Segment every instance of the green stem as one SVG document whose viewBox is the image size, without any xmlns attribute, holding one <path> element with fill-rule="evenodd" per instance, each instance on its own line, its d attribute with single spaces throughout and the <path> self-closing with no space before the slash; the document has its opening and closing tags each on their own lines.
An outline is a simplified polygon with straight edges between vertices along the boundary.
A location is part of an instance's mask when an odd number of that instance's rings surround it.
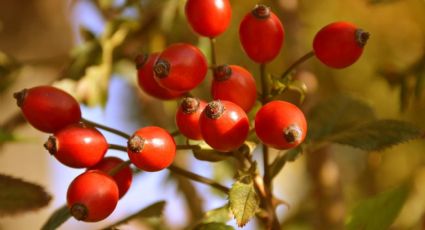
<svg viewBox="0 0 425 230">
<path fill-rule="evenodd" d="M 81 118 L 81 121 L 87 124 L 109 132 L 113 133 L 126 139 L 129 139 L 130 137 L 131 136 L 119 130 L 103 125 L 96 123 L 92 121 L 88 120 L 84 118 Z"/>
<path fill-rule="evenodd" d="M 263 63 L 261 64 L 260 65 L 260 69 L 261 85 L 262 89 L 261 96 L 261 102 L 263 105 L 267 103 L 268 95 L 269 97 L 269 84 L 266 73 L 266 65 L 267 64 Z"/>
<path fill-rule="evenodd" d="M 113 144 L 109 144 L 108 147 L 109 149 L 116 150 L 120 151 L 127 152 L 127 147 L 119 145 Z"/>
<path fill-rule="evenodd" d="M 131 161 L 129 160 L 126 161 L 121 163 L 113 168 L 109 171 L 108 170 L 108 174 L 111 176 L 114 176 L 119 172 L 126 167 L 131 164 Z"/>
<path fill-rule="evenodd" d="M 227 194 L 230 190 L 228 187 L 224 186 L 213 180 L 199 175 L 189 171 L 183 169 L 177 166 L 173 165 L 172 165 L 167 168 L 172 172 L 181 175 L 188 178 L 189 179 L 205 184 L 206 184 L 223 192 Z"/>
<path fill-rule="evenodd" d="M 170 135 L 174 137 L 180 135 L 181 134 L 179 130 L 176 130 L 170 133 Z"/>
<path fill-rule="evenodd" d="M 297 67 L 304 62 L 315 55 L 314 51 L 310 51 L 301 57 L 290 66 L 288 68 L 281 76 L 281 81 L 288 77 L 291 72 Z"/>
<path fill-rule="evenodd" d="M 176 145 L 176 149 L 179 150 L 197 150 L 202 148 L 198 145 L 190 145 L 186 144 L 188 145 Z"/>
<path fill-rule="evenodd" d="M 215 68 L 217 64 L 216 55 L 216 48 L 215 44 L 216 42 L 215 38 L 209 38 L 211 50 L 211 64 L 213 71 L 214 69 Z"/>
</svg>

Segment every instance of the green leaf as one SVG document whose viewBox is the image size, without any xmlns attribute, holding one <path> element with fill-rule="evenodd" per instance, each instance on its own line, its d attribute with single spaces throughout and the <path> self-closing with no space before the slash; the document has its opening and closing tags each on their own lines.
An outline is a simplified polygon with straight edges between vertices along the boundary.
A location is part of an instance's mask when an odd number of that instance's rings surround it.
<svg viewBox="0 0 425 230">
<path fill-rule="evenodd" d="M 193 229 L 195 230 L 233 230 L 234 228 L 225 224 L 221 223 L 213 222 L 209 223 L 207 223 L 198 225 Z"/>
<path fill-rule="evenodd" d="M 194 149 L 193 152 L 195 158 L 202 161 L 215 162 L 221 161 L 226 159 L 227 157 L 228 159 L 229 154 L 226 155 L 226 153 L 219 152 L 215 150 L 211 149 Z"/>
<path fill-rule="evenodd" d="M 208 223 L 217 222 L 224 223 L 228 222 L 231 218 L 232 216 L 228 205 L 227 204 L 223 206 L 218 208 L 207 211 L 204 216 L 202 220 L 202 223 Z"/>
<path fill-rule="evenodd" d="M 12 215 L 37 210 L 48 205 L 51 199 L 51 197 L 41 186 L 15 178 L 5 175 L 0 174 L 0 216 Z"/>
<path fill-rule="evenodd" d="M 51 230 L 56 229 L 69 219 L 71 216 L 71 215 L 67 206 L 68 205 L 63 205 L 54 212 L 52 214 L 46 222 L 42 227 L 41 229 L 44 230 Z"/>
<path fill-rule="evenodd" d="M 19 139 L 16 136 L 11 133 L 7 132 L 8 131 L 4 130 L 0 127 L 0 145 L 6 142 L 11 142 L 16 141 Z"/>
<path fill-rule="evenodd" d="M 129 216 L 126 218 L 112 225 L 105 228 L 103 229 L 118 229 L 117 227 L 126 223 L 133 219 L 138 218 L 146 218 L 159 217 L 162 215 L 166 202 L 164 201 L 159 201 L 157 202 L 152 204 L 146 207 L 134 214 Z"/>
<path fill-rule="evenodd" d="M 328 139 L 329 141 L 345 145 L 347 145 L 367 151 L 375 151 L 380 150 L 411 140 L 422 137 L 422 131 L 408 123 L 402 121 L 392 120 L 377 120 L 361 124 L 336 134 Z"/>
<path fill-rule="evenodd" d="M 259 206 L 260 201 L 253 184 L 252 180 L 248 183 L 244 183 L 240 181 L 235 182 L 230 190 L 229 195 L 229 204 L 230 208 L 239 227 L 243 227 L 255 214 Z"/>
<path fill-rule="evenodd" d="M 327 136 L 340 132 L 357 124 L 358 124 L 376 119 L 372 109 L 372 108 L 363 102 L 344 95 L 337 95 L 328 100 L 324 101 L 313 108 L 308 117 L 309 125 L 308 137 L 310 140 L 317 141 L 323 139 Z"/>
<path fill-rule="evenodd" d="M 346 229 L 351 230 L 355 230 L 359 229 L 366 230 L 382 230 L 389 229 L 390 226 L 394 221 L 404 204 L 408 195 L 409 190 L 407 185 L 405 184 L 396 188 L 382 193 L 374 197 L 361 202 L 358 206 L 354 208 L 350 215 L 346 224 Z"/>
<path fill-rule="evenodd" d="M 294 148 L 289 150 L 285 152 L 281 152 L 275 159 L 270 166 L 270 170 L 269 168 L 270 173 L 270 177 L 273 178 L 278 174 L 286 163 L 286 162 L 290 161 L 294 161 L 299 155 L 301 152 L 302 154 L 302 150 L 299 146 L 298 148 Z"/>
</svg>

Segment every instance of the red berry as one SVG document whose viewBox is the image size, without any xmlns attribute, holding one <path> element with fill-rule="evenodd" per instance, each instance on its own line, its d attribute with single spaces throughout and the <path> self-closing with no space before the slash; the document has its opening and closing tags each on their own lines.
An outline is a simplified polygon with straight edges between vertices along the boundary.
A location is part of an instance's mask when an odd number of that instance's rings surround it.
<svg viewBox="0 0 425 230">
<path fill-rule="evenodd" d="M 212 84 L 211 92 L 214 100 L 225 100 L 230 101 L 240 106 L 245 112 L 249 112 L 255 104 L 257 97 L 257 91 L 254 77 L 245 69 L 239 66 L 235 65 L 224 65 L 214 68 L 214 78 Z"/>
<path fill-rule="evenodd" d="M 246 113 L 237 105 L 228 101 L 221 101 L 217 100 L 209 103 L 204 110 L 199 121 L 202 135 L 206 143 L 216 150 L 226 152 L 236 149 L 242 145 L 247 137 L 249 130 L 249 122 Z"/>
<path fill-rule="evenodd" d="M 128 154 L 131 162 L 139 168 L 143 170 L 152 172 L 161 170 L 169 166 L 173 162 L 176 152 L 176 145 L 174 140 L 172 136 L 165 130 L 159 127 L 154 126 L 151 126 L 138 129 L 128 141 Z"/>
<path fill-rule="evenodd" d="M 369 37 L 369 34 L 351 23 L 345 22 L 334 22 L 322 28 L 315 36 L 313 43 L 313 48 L 316 56 L 321 62 L 330 67 L 337 68 L 344 68 L 353 64 L 361 55 Z"/>
<path fill-rule="evenodd" d="M 182 92 L 188 92 L 200 84 L 205 78 L 208 68 L 206 59 L 200 50 L 196 47 L 189 44 L 178 43 L 170 46 L 160 54 L 160 55 L 154 66 L 155 79 L 161 86 L 171 90 Z"/>
<path fill-rule="evenodd" d="M 132 171 L 128 164 L 126 166 L 119 171 L 114 175 L 111 177 L 114 179 L 118 186 L 119 192 L 119 198 L 122 198 L 126 193 L 130 187 L 130 186 L 132 182 Z M 99 170 L 108 173 L 115 168 L 120 165 L 124 163 L 124 161 L 119 158 L 115 157 L 104 157 L 100 162 L 88 169 L 89 170 Z"/>
<path fill-rule="evenodd" d="M 263 143 L 273 148 L 280 149 L 287 149 L 295 147 L 301 143 L 305 138 L 307 130 L 307 123 L 303 112 L 296 106 L 288 102 L 282 101 L 272 101 L 263 106 L 257 113 L 255 119 L 255 130 L 258 137 Z"/>
<path fill-rule="evenodd" d="M 67 202 L 71 215 L 78 220 L 89 222 L 94 222 L 102 220 L 109 216 L 114 210 L 117 204 L 119 197 L 118 187 L 112 177 L 101 171 L 97 170 L 91 170 L 86 172 L 85 172 L 74 179 L 70 185 L 67 192 Z"/>
<path fill-rule="evenodd" d="M 196 98 L 186 97 L 182 101 L 180 105 L 176 114 L 176 124 L 180 132 L 185 136 L 190 139 L 197 140 L 202 140 L 202 137 L 199 125 L 199 119 L 202 112 L 206 105 L 206 102 L 200 100 Z"/>
<path fill-rule="evenodd" d="M 150 55 L 141 55 L 136 57 L 136 65 L 138 73 L 138 84 L 142 90 L 151 96 L 164 100 L 168 100 L 177 98 L 183 95 L 183 93 L 169 90 L 160 86 L 155 80 L 153 70 L 153 66 L 159 57 L 159 53 L 154 53 Z"/>
<path fill-rule="evenodd" d="M 79 104 L 71 95 L 60 89 L 50 86 L 38 86 L 28 89 L 24 89 L 21 91 L 14 94 L 14 96 L 17 100 L 17 104 L 21 109 L 26 120 L 34 127 L 42 132 L 51 133 L 58 131 L 68 125 L 79 122 L 81 118 L 81 112 Z"/>
<path fill-rule="evenodd" d="M 97 130 L 95 128 L 89 127 L 81 123 L 77 123 L 66 127 L 55 133 L 54 136 L 50 136 L 44 145 L 47 150 L 58 160 L 63 164 L 75 168 L 80 168 L 91 167 L 101 161 L 108 149 L 108 144 L 104 136 Z"/>
<path fill-rule="evenodd" d="M 230 4 L 228 0 L 187 0 L 185 7 L 185 12 L 187 19 L 193 30 L 202 36 L 211 37 L 215 37 L 219 35 L 225 31 L 228 27 L 230 23 L 232 13 Z"/>
<path fill-rule="evenodd" d="M 239 30 L 239 35 L 242 46 L 247 55 L 254 61 L 258 63 L 267 63 L 274 59 L 279 53 L 284 41 L 284 29 L 279 19 L 270 9 L 270 8 L 264 5 L 257 5 L 252 11 L 245 16 L 240 25 Z"/>
</svg>

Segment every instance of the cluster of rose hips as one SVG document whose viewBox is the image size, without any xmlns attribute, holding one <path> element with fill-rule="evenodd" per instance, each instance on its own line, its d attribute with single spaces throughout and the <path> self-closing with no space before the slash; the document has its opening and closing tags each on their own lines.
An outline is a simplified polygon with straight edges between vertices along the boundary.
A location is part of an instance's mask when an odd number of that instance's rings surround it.
<svg viewBox="0 0 425 230">
<path fill-rule="evenodd" d="M 250 128 L 250 122 L 246 113 L 251 110 L 258 99 L 255 79 L 249 71 L 239 65 L 217 65 L 213 62 L 213 81 L 211 87 L 211 93 L 214 100 L 208 103 L 200 99 L 187 95 L 204 80 L 209 67 L 206 59 L 198 48 L 189 44 L 179 43 L 170 46 L 160 53 L 141 55 L 136 58 L 136 64 L 138 71 L 138 82 L 142 90 L 154 97 L 165 100 L 183 98 L 176 113 L 176 124 L 180 133 L 191 140 L 203 140 L 214 149 L 221 152 L 230 152 L 238 148 L 246 141 Z M 18 92 L 14 95 L 27 121 L 38 130 L 52 134 L 45 144 L 46 149 L 59 161 L 68 167 L 88 169 L 76 178 L 68 187 L 67 200 L 70 212 L 76 219 L 90 222 L 102 220 L 112 213 L 119 199 L 127 192 L 132 180 L 132 172 L 127 162 L 115 157 L 104 157 L 110 146 L 100 132 L 82 119 L 79 103 L 70 95 L 59 89 L 49 86 L 38 86 Z M 289 149 L 297 146 L 306 138 L 307 124 L 303 112 L 296 106 L 288 102 L 270 99 L 265 95 L 268 90 L 263 88 L 263 105 L 256 114 L 254 128 L 257 136 L 263 144 L 276 149 Z M 278 17 L 265 5 L 258 5 L 243 18 L 239 28 L 240 42 L 247 55 L 256 63 L 264 64 L 273 60 L 279 53 L 284 41 L 284 29 Z M 316 34 L 313 44 L 314 54 L 326 65 L 336 68 L 342 68 L 352 64 L 358 59 L 369 35 L 352 24 L 344 22 L 336 22 L 325 27 Z M 161 170 L 170 166 L 174 159 L 177 147 L 174 139 L 167 130 L 153 125 L 137 130 L 128 140 L 126 149 L 131 163 L 142 170 L 152 172 Z M 187 20 L 196 33 L 213 39 L 225 31 L 230 23 L 231 15 L 229 0 L 187 0 L 185 9 Z"/>
</svg>

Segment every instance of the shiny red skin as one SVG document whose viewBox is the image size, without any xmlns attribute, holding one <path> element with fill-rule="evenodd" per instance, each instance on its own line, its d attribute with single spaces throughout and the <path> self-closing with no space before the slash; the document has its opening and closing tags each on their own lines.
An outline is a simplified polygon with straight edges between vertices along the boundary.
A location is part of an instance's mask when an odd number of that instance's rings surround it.
<svg viewBox="0 0 425 230">
<path fill-rule="evenodd" d="M 240 106 L 245 112 L 249 112 L 255 104 L 257 97 L 257 90 L 255 80 L 251 73 L 242 67 L 235 65 L 230 65 L 232 72 L 231 76 L 225 80 L 218 80 L 218 78 L 214 77 L 211 87 L 211 93 L 214 100 L 225 100 L 230 101 Z"/>
<path fill-rule="evenodd" d="M 154 126 L 150 126 L 139 129 L 133 135 L 137 135 L 145 139 L 145 143 L 141 152 L 134 152 L 128 149 L 128 154 L 131 161 L 135 166 L 142 170 L 152 172 L 159 171 L 163 169 L 168 167 L 173 161 L 175 157 L 176 153 L 176 146 L 175 142 L 173 138 L 167 131 L 162 128 Z"/>
<path fill-rule="evenodd" d="M 97 129 L 81 124 L 73 124 L 55 133 L 54 136 L 56 139 L 56 152 L 52 155 L 64 165 L 74 168 L 84 168 L 93 166 L 102 160 L 108 149 L 108 144 L 106 138 Z"/>
<path fill-rule="evenodd" d="M 101 171 L 97 170 L 92 170 L 85 172 L 74 179 L 70 185 L 67 192 L 67 204 L 70 209 L 75 204 L 82 204 L 87 208 L 88 214 L 86 218 L 81 221 L 88 222 L 96 222 L 104 219 L 110 215 L 114 210 L 119 199 L 119 192 L 118 187 L 112 177 Z"/>
<path fill-rule="evenodd" d="M 201 83 L 204 79 L 206 75 L 208 68 L 206 58 L 198 48 L 192 45 L 188 44 L 181 43 L 177 43 L 170 46 L 160 54 L 159 58 L 167 61 L 170 65 L 170 70 L 168 76 L 161 78 L 156 75 L 155 76 L 156 81 L 163 87 L 172 90 L 180 92 L 187 92 L 193 89 Z"/>
<path fill-rule="evenodd" d="M 132 175 L 132 171 L 131 169 L 128 165 L 111 177 L 114 179 L 118 186 L 119 192 L 119 198 L 122 198 L 127 192 L 131 185 L 133 176 Z M 100 162 L 93 166 L 88 169 L 89 170 L 99 170 L 108 173 L 113 169 L 123 163 L 125 162 L 119 158 L 115 157 L 104 157 Z"/>
<path fill-rule="evenodd" d="M 302 111 L 296 106 L 288 102 L 282 101 L 271 101 L 262 107 L 257 113 L 255 119 L 255 130 L 258 138 L 265 144 L 273 148 L 278 149 L 287 149 L 295 147 L 301 143 L 305 138 L 307 131 L 307 123 L 304 115 Z M 296 124 L 300 129 L 302 131 L 301 140 L 293 143 L 288 143 L 283 134 L 284 131 L 288 126 Z"/>
<path fill-rule="evenodd" d="M 358 60 L 361 55 L 363 51 L 363 47 L 359 44 L 356 38 L 356 31 L 358 28 L 357 26 L 351 23 L 347 22 L 334 22 L 322 28 L 315 36 L 313 42 L 313 46 L 314 52 L 316 56 L 321 62 L 330 67 L 335 68 L 344 68 L 351 65 Z"/>
<path fill-rule="evenodd" d="M 245 16 L 240 24 L 239 31 L 239 36 L 241 44 L 244 50 L 248 57 L 257 63 L 266 63 L 272 61 L 279 53 L 282 46 L 283 46 L 285 34 L 283 26 L 278 17 L 272 12 L 270 12 L 270 16 L 268 18 L 264 19 L 254 16 L 252 11 Z"/>
<path fill-rule="evenodd" d="M 230 4 L 228 0 L 187 0 L 185 7 L 185 14 L 188 21 L 193 30 L 200 35 L 203 36 L 212 38 L 217 36 L 224 32 L 228 27 L 230 23 L 231 19 L 232 12 Z"/>
<path fill-rule="evenodd" d="M 216 150 L 223 152 L 228 152 L 238 148 L 243 144 L 246 139 L 248 135 L 249 129 L 249 121 L 247 116 L 243 109 L 242 109 L 237 105 L 229 101 L 220 101 L 224 106 L 224 112 L 219 118 L 215 119 L 210 118 L 206 115 L 205 108 L 202 114 L 199 121 L 202 135 L 206 143 Z"/>
<path fill-rule="evenodd" d="M 26 120 L 35 128 L 43 132 L 52 133 L 58 131 L 68 125 L 79 122 L 81 118 L 81 112 L 79 104 L 74 97 L 62 90 L 51 86 L 39 86 L 28 89 L 25 97 L 21 106 L 21 109 Z"/>
<path fill-rule="evenodd" d="M 176 119 L 175 117 L 176 124 L 180 132 L 186 137 L 190 139 L 197 140 L 201 140 L 203 139 L 199 125 L 199 120 L 203 110 L 205 107 L 207 103 L 205 101 L 201 100 L 199 102 L 199 106 L 197 110 L 191 113 L 185 113 L 180 105 L 179 108 L 176 114 Z"/>
<path fill-rule="evenodd" d="M 154 78 L 153 67 L 159 56 L 159 53 L 152 53 L 148 58 L 144 64 L 138 68 L 137 73 L 138 71 L 138 84 L 141 89 L 146 93 L 151 96 L 163 100 L 168 100 L 175 99 L 182 96 L 183 93 L 170 90 L 160 86 Z"/>
</svg>

